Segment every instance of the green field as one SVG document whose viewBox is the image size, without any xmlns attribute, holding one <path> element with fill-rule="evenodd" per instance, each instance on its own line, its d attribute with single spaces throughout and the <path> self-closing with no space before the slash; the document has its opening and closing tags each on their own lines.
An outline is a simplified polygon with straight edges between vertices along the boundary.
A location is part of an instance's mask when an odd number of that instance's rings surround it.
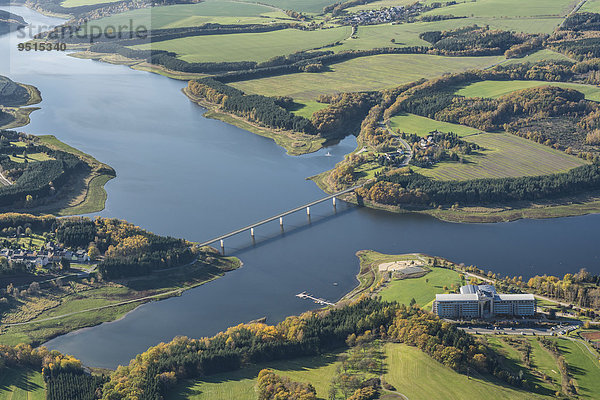
<svg viewBox="0 0 600 400">
<path fill-rule="evenodd" d="M 456 91 L 456 94 L 467 97 L 477 97 L 498 98 L 514 91 L 535 87 L 544 86 L 557 86 L 557 87 L 573 89 L 583 93 L 586 99 L 594 101 L 600 102 L 600 87 L 592 85 L 588 85 L 572 83 L 556 82 L 534 81 L 512 80 L 514 81 L 483 81 L 470 84 Z"/>
<path fill-rule="evenodd" d="M 320 103 L 313 100 L 307 101 L 296 101 L 297 107 L 291 111 L 295 114 L 309 119 L 312 117 L 313 113 L 329 106 L 329 104 L 325 103 Z"/>
<path fill-rule="evenodd" d="M 417 304 L 423 307 L 429 306 L 434 299 L 436 294 L 446 293 L 443 288 L 446 284 L 449 288 L 452 284 L 460 285 L 461 281 L 459 273 L 453 270 L 442 268 L 431 268 L 431 272 L 420 278 L 415 278 L 399 280 L 393 280 L 386 285 L 379 293 L 384 301 L 396 301 L 400 303 L 408 305 L 413 297 Z"/>
<path fill-rule="evenodd" d="M 41 373 L 28 369 L 19 368 L 13 369 L 4 369 L 0 368 L 0 400 L 43 400 L 46 398 L 45 393 L 45 384 Z"/>
<path fill-rule="evenodd" d="M 562 19 L 554 18 L 529 19 L 501 18 L 496 19 L 485 17 L 471 18 L 455 19 L 431 22 L 418 22 L 396 25 L 388 24 L 364 26 L 359 26 L 356 37 L 348 39 L 338 46 L 332 48 L 336 51 L 351 50 L 359 50 L 395 46 L 399 47 L 406 46 L 430 46 L 431 44 L 423 40 L 418 36 L 423 32 L 440 30 L 442 31 L 455 29 L 476 24 L 480 26 L 488 25 L 492 28 L 513 31 L 531 33 L 551 33 L 560 23 Z M 394 43 L 390 42 L 394 38 Z"/>
<path fill-rule="evenodd" d="M 508 17 L 534 17 L 565 16 L 577 2 L 572 0 L 529 0 L 525 1 L 521 0 L 479 0 L 475 1 L 464 1 L 452 6 L 435 9 L 425 14 L 434 15 L 451 14 L 456 16 L 495 17 L 493 18 Z"/>
<path fill-rule="evenodd" d="M 542 49 L 521 58 L 517 58 L 509 59 L 501 64 L 504 65 L 522 63 L 537 63 L 543 61 L 569 61 L 573 62 L 574 60 L 560 53 L 553 51 L 549 49 Z"/>
<path fill-rule="evenodd" d="M 566 171 L 585 164 L 583 160 L 543 145 L 506 133 L 484 133 L 468 137 L 468 141 L 475 143 L 486 149 L 464 157 L 466 162 L 462 164 L 457 162 L 443 162 L 435 165 L 431 168 L 413 168 L 424 175 L 443 180 L 459 180 L 546 175 Z"/>
<path fill-rule="evenodd" d="M 262 33 L 250 33 L 188 37 L 148 44 L 133 46 L 137 49 L 155 49 L 171 51 L 177 53 L 178 57 L 189 62 L 249 61 L 265 61 L 275 56 L 289 54 L 299 51 L 316 48 L 342 40 L 349 36 L 351 31 L 351 27 L 337 27 L 339 28 L 311 31 L 305 31 L 294 29 L 287 29 L 278 31 Z"/>
<path fill-rule="evenodd" d="M 248 93 L 254 93 L 272 96 L 290 96 L 297 100 L 313 100 L 321 94 L 329 94 L 367 90 L 377 90 L 394 87 L 423 78 L 432 78 L 448 72 L 458 72 L 476 68 L 484 68 L 497 62 L 503 58 L 495 56 L 487 57 L 448 57 L 428 55 L 380 55 L 357 58 L 329 66 L 330 71 L 318 73 L 298 73 L 280 76 L 256 79 L 231 84 Z"/>
<path fill-rule="evenodd" d="M 92 5 L 107 3 L 113 3 L 121 0 L 65 0 L 67 1 L 63 1 L 60 5 L 63 7 L 68 8 L 81 6 Z"/>
<path fill-rule="evenodd" d="M 315 388 L 320 399 L 326 399 L 331 381 L 336 372 L 336 368 L 338 364 L 336 354 L 328 354 L 324 356 L 303 358 L 287 361 L 272 362 L 252 366 L 229 373 L 212 375 L 201 381 L 185 381 L 181 383 L 167 396 L 166 400 L 181 400 L 185 399 L 194 400 L 256 400 L 256 393 L 254 388 L 258 374 L 262 368 L 270 368 L 278 374 L 286 376 L 295 381 L 310 382 Z"/>
<path fill-rule="evenodd" d="M 579 11 L 582 12 L 596 12 L 596 13 L 600 12 L 600 0 L 587 0 L 587 1 Z"/>
<path fill-rule="evenodd" d="M 569 366 L 569 370 L 576 381 L 579 394 L 592 399 L 597 399 L 600 392 L 600 366 L 597 358 L 593 357 L 588 351 L 582 343 L 564 339 L 559 341 L 559 347 L 561 352 L 564 356 Z"/>
<path fill-rule="evenodd" d="M 442 399 L 447 400 L 482 399 L 499 399 L 506 400 L 539 399 L 543 397 L 505 386 L 496 381 L 489 380 L 479 376 L 468 377 L 444 366 L 416 348 L 401 344 L 386 344 L 386 351 L 388 371 L 384 379 L 395 387 L 397 391 L 403 394 L 411 400 L 421 400 Z"/>
<path fill-rule="evenodd" d="M 261 0 L 260 3 L 267 4 L 283 9 L 289 9 L 298 11 L 306 13 L 320 14 L 325 6 L 327 6 L 339 2 L 339 0 Z"/>
<path fill-rule="evenodd" d="M 132 20 L 135 26 L 142 25 L 149 29 L 184 27 L 196 26 L 207 23 L 234 24 L 264 24 L 268 23 L 290 21 L 289 17 L 283 12 L 264 5 L 224 0 L 208 0 L 200 3 L 147 8 L 121 13 L 94 21 L 94 25 L 103 28 L 110 26 L 129 25 Z M 67 0 L 71 1 L 95 1 L 93 0 Z"/>
<path fill-rule="evenodd" d="M 438 130 L 442 132 L 452 132 L 462 137 L 463 136 L 471 135 L 482 132 L 474 128 L 468 127 L 463 125 L 455 124 L 439 121 L 409 113 L 401 113 L 390 118 L 390 127 L 395 131 L 399 130 L 402 132 L 416 134 L 420 136 L 425 136 L 432 131 Z"/>
</svg>

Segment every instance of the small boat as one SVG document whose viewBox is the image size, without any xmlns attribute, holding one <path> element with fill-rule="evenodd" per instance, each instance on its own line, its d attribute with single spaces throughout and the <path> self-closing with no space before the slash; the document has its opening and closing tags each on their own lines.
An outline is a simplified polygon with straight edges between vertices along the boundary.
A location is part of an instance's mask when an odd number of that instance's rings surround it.
<svg viewBox="0 0 600 400">
<path fill-rule="evenodd" d="M 330 152 L 329 151 L 324 155 L 328 157 L 332 156 Z"/>
</svg>

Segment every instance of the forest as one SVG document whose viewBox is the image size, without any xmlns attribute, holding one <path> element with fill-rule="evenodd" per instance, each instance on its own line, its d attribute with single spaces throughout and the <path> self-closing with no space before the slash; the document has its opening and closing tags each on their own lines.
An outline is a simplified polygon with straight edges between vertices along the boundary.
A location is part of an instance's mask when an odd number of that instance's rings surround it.
<svg viewBox="0 0 600 400">
<path fill-rule="evenodd" d="M 181 379 L 198 378 L 215 373 L 236 370 L 248 364 L 317 354 L 360 342 L 359 336 L 364 335 L 372 339 L 390 340 L 418 347 L 441 363 L 458 371 L 465 371 L 469 368 L 493 374 L 513 385 L 524 386 L 528 383 L 502 368 L 494 351 L 452 324 L 443 322 L 436 317 L 413 306 L 409 307 L 368 298 L 363 298 L 352 303 L 327 310 L 308 312 L 299 317 L 289 317 L 275 326 L 260 324 L 240 324 L 210 338 L 194 339 L 179 337 L 168 343 L 162 343 L 141 354 L 127 366 L 120 366 L 103 389 L 103 400 L 115 400 L 129 398 L 136 392 L 140 399 L 157 400 Z M 288 382 L 278 382 L 282 385 L 292 385 Z M 278 380 L 270 375 L 268 379 Z"/>
<path fill-rule="evenodd" d="M 30 99 L 30 95 L 26 88 L 6 77 L 0 75 L 0 105 L 7 106 L 22 106 L 28 103 Z"/>
<path fill-rule="evenodd" d="M 0 131 L 0 167 L 5 177 L 13 181 L 13 184 L 0 187 L 0 206 L 32 207 L 37 203 L 43 202 L 48 196 L 57 192 L 70 181 L 71 177 L 76 174 L 89 171 L 90 166 L 74 155 L 63 151 L 51 149 L 38 143 L 37 138 L 12 131 Z M 46 155 L 47 160 L 35 160 L 28 157 L 33 153 L 42 153 Z M 26 146 L 18 146 L 13 142 L 21 142 Z"/>
<path fill-rule="evenodd" d="M 375 182 L 371 182 L 356 190 L 358 194 L 368 199 L 379 203 L 392 205 L 411 204 L 421 204 L 433 206 L 440 205 L 455 205 L 496 204 L 519 201 L 532 201 L 547 198 L 557 198 L 584 193 L 600 189 L 600 168 L 597 164 L 581 166 L 564 173 L 540 176 L 509 178 L 481 179 L 458 181 L 447 181 L 435 180 L 414 172 L 403 170 L 380 175 Z"/>
<path fill-rule="evenodd" d="M 247 95 L 241 91 L 226 85 L 211 78 L 203 78 L 196 81 L 189 81 L 187 89 L 192 95 L 218 105 L 224 110 L 254 122 L 256 122 L 271 128 L 288 130 L 310 134 L 315 134 L 315 128 L 309 120 L 303 117 L 296 115 L 277 104 L 277 99 L 260 95 Z"/>
<path fill-rule="evenodd" d="M 478 56 L 503 54 L 511 47 L 515 45 L 519 45 L 530 39 L 530 35 L 518 34 L 511 32 L 499 30 L 492 30 L 488 27 L 481 27 L 475 25 L 447 31 L 431 31 L 420 34 L 420 38 L 432 44 L 437 54 L 452 56 Z"/>
<path fill-rule="evenodd" d="M 91 220 L 87 218 L 68 218 L 57 220 L 55 226 L 56 238 L 59 242 L 71 247 L 84 247 L 92 254 L 104 255 L 98 266 L 99 275 L 107 279 L 116 279 L 125 277 L 145 275 L 155 270 L 176 267 L 191 263 L 198 257 L 199 249 L 192 248 L 192 244 L 182 239 L 158 236 L 122 220 L 98 218 Z"/>
</svg>

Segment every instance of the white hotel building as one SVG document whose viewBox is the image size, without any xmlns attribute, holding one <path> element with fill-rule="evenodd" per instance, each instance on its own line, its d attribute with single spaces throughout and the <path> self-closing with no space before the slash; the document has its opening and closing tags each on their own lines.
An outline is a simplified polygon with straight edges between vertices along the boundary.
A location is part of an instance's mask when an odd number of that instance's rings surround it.
<svg viewBox="0 0 600 400">
<path fill-rule="evenodd" d="M 433 312 L 441 318 L 488 318 L 498 316 L 533 316 L 535 313 L 535 297 L 531 294 L 498 294 L 493 286 L 489 285 L 469 285 L 460 287 L 460 294 L 437 294 L 436 299 L 433 304 Z"/>
</svg>

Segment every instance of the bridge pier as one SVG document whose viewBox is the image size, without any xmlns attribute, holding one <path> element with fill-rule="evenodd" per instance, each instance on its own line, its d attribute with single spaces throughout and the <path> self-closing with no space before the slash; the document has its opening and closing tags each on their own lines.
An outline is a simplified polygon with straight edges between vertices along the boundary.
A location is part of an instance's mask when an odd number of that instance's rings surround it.
<svg viewBox="0 0 600 400">
<path fill-rule="evenodd" d="M 224 240 L 220 240 L 220 245 L 222 254 L 224 255 L 225 253 L 224 244 Z"/>
<path fill-rule="evenodd" d="M 336 207 L 336 197 L 333 197 L 332 199 L 333 207 Z"/>
<path fill-rule="evenodd" d="M 310 207 L 309 205 L 306 209 L 307 215 L 310 216 Z"/>
<path fill-rule="evenodd" d="M 282 228 L 283 226 L 283 217 L 280 217 L 279 219 L 279 223 Z"/>
<path fill-rule="evenodd" d="M 254 232 L 254 228 L 251 228 L 250 231 L 251 236 L 253 239 L 255 235 Z"/>
</svg>

